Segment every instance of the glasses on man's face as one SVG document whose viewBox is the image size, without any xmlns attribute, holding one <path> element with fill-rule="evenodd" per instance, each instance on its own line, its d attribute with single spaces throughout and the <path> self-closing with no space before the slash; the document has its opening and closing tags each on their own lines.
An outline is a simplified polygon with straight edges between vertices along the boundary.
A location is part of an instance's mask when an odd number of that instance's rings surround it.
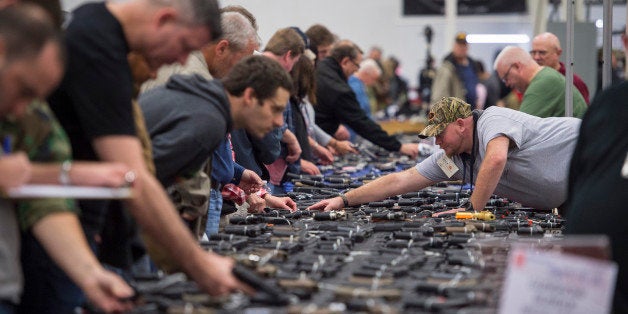
<svg viewBox="0 0 628 314">
<path fill-rule="evenodd" d="M 350 60 L 356 67 L 358 69 L 360 68 L 360 64 L 355 61 L 356 60 L 351 59 Z"/>
<path fill-rule="evenodd" d="M 501 79 L 504 84 L 507 84 L 509 74 L 511 70 L 514 65 L 514 63 L 510 65 L 507 71 L 503 77 L 501 78 L 503 79 Z"/>
<path fill-rule="evenodd" d="M 532 57 L 536 57 L 534 56 L 539 55 L 541 57 L 545 57 L 547 55 L 548 51 L 544 50 L 532 50 L 529 52 Z"/>
</svg>

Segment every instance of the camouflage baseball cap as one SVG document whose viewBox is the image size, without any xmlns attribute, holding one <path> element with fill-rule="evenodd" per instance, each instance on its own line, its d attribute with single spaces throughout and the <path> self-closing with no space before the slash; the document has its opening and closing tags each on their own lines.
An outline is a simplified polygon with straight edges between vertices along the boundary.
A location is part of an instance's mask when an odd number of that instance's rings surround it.
<svg viewBox="0 0 628 314">
<path fill-rule="evenodd" d="M 454 97 L 443 97 L 441 100 L 433 104 L 428 116 L 428 121 L 427 125 L 419 135 L 420 138 L 426 138 L 439 135 L 445 128 L 448 124 L 456 121 L 456 119 L 469 117 L 472 113 L 471 106 L 461 99 Z"/>
</svg>

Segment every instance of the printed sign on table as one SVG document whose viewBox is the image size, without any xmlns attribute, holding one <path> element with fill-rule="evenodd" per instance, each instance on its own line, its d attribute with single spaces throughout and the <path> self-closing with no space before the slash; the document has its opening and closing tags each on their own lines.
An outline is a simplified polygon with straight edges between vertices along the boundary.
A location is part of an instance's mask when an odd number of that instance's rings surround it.
<svg viewBox="0 0 628 314">
<path fill-rule="evenodd" d="M 617 273 L 617 263 L 555 252 L 516 248 L 510 253 L 506 278 L 502 292 L 500 303 L 499 313 L 517 314 L 522 313 L 564 313 L 575 314 L 606 313 L 610 312 Z"/>
</svg>

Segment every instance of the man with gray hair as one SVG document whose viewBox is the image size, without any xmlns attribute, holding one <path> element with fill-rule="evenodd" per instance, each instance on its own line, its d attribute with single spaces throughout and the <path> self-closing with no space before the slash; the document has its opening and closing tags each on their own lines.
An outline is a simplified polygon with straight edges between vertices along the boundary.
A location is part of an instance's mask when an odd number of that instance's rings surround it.
<svg viewBox="0 0 628 314">
<path fill-rule="evenodd" d="M 233 162 L 230 139 L 225 138 L 208 157 L 211 155 L 211 165 L 198 172 L 191 178 L 170 186 L 169 191 L 173 199 L 182 200 L 175 203 L 184 214 L 184 218 L 188 220 L 195 220 L 195 228 L 200 227 L 200 220 L 196 218 L 207 213 L 207 234 L 217 233 L 222 203 L 221 188 L 223 184 L 229 183 L 232 179 L 248 192 L 258 189 L 263 183 L 257 174 Z M 176 64 L 162 67 L 156 80 L 146 87 L 154 86 L 161 82 L 166 83 L 172 74 L 197 74 L 208 80 L 215 79 L 220 79 L 226 76 L 236 63 L 243 58 L 252 54 L 259 46 L 259 38 L 253 25 L 244 12 L 248 12 L 245 8 L 240 8 L 235 11 L 223 11 L 221 15 L 222 21 L 223 36 L 218 40 L 207 45 L 197 52 L 192 53 L 186 64 L 182 66 Z M 157 138 L 153 145 L 155 163 L 157 170 L 157 176 L 161 183 L 167 186 L 172 180 L 167 175 L 172 164 L 172 153 L 177 148 Z M 145 115 L 153 117 L 163 114 L 163 109 L 155 108 L 151 102 L 144 102 L 143 109 Z M 152 137 L 164 134 L 155 134 L 156 124 L 162 123 L 161 119 L 147 119 L 147 125 Z M 210 184 L 206 183 L 211 172 L 211 179 Z M 279 203 L 272 207 L 282 207 Z"/>
<path fill-rule="evenodd" d="M 166 83 L 172 74 L 198 74 L 208 79 L 224 77 L 230 68 L 238 61 L 245 56 L 251 55 L 260 45 L 259 38 L 256 31 L 245 16 L 240 13 L 234 12 L 222 12 L 221 19 L 222 37 L 206 45 L 199 50 L 192 52 L 187 60 L 184 64 L 178 63 L 166 65 L 159 68 L 156 79 L 147 81 L 142 85 L 141 92 L 144 92 L 158 86 Z"/>
<path fill-rule="evenodd" d="M 133 197 L 124 203 L 145 233 L 154 241 L 164 248 L 199 287 L 210 294 L 219 295 L 238 289 L 246 289 L 231 273 L 233 261 L 201 249 L 176 214 L 176 210 L 158 181 L 148 171 L 143 157 L 141 144 L 137 137 L 132 110 L 133 85 L 132 74 L 126 57 L 130 51 L 137 52 L 145 58 L 151 69 L 156 69 L 165 64 L 177 61 L 184 63 L 190 52 L 199 49 L 212 40 L 221 37 L 219 6 L 216 0 L 132 0 L 123 2 L 104 2 L 84 4 L 72 12 L 65 35 L 69 64 L 63 82 L 57 91 L 49 98 L 51 106 L 71 140 L 74 157 L 78 159 L 93 160 L 118 161 L 130 166 L 136 174 Z M 83 226 L 89 241 L 94 244 L 101 231 L 108 205 L 106 201 L 80 202 Z"/>
<path fill-rule="evenodd" d="M 506 46 L 497 57 L 494 64 L 494 68 L 500 78 L 508 87 L 516 89 L 523 94 L 523 99 L 519 110 L 526 113 L 541 117 L 561 117 L 565 115 L 565 78 L 555 70 L 549 67 L 538 65 L 534 60 L 530 54 L 520 47 L 512 46 Z M 586 104 L 584 99 L 577 89 L 573 89 L 573 113 L 574 117 L 582 118 L 586 110 Z"/>
<path fill-rule="evenodd" d="M 370 99 L 367 92 L 367 88 L 373 86 L 382 75 L 382 71 L 381 69 L 375 60 L 369 58 L 364 60 L 360 63 L 360 67 L 357 72 L 349 77 L 348 82 L 351 88 L 354 92 L 362 110 L 363 110 L 369 119 L 372 119 L 372 107 Z M 354 141 L 355 137 L 355 132 L 351 128 L 347 128 L 350 134 L 351 141 Z"/>
<path fill-rule="evenodd" d="M 562 53 L 560 42 L 557 36 L 549 32 L 545 32 L 534 37 L 532 41 L 532 49 L 529 53 L 539 65 L 553 68 L 565 76 L 566 70 L 564 64 L 559 60 Z M 575 72 L 573 75 L 573 84 L 582 95 L 588 106 L 589 103 L 589 92 L 587 86 L 584 82 Z"/>
<path fill-rule="evenodd" d="M 372 118 L 372 113 L 370 101 L 365 88 L 372 86 L 382 74 L 382 70 L 374 59 L 365 59 L 360 63 L 360 67 L 356 73 L 349 77 L 348 82 L 354 92 L 362 110 L 366 113 L 369 118 Z"/>
</svg>

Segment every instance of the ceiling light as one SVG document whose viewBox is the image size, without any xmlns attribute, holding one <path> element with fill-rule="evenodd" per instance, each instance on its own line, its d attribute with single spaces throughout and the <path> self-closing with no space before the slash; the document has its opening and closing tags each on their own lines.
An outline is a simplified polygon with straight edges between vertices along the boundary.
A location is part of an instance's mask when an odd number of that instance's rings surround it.
<svg viewBox="0 0 628 314">
<path fill-rule="evenodd" d="M 529 36 L 525 34 L 469 34 L 466 38 L 467 42 L 472 43 L 492 43 L 515 44 L 519 44 L 528 43 L 530 40 Z"/>
<path fill-rule="evenodd" d="M 602 19 L 597 19 L 595 22 L 595 26 L 598 28 L 603 28 L 603 24 L 604 24 Z"/>
</svg>

